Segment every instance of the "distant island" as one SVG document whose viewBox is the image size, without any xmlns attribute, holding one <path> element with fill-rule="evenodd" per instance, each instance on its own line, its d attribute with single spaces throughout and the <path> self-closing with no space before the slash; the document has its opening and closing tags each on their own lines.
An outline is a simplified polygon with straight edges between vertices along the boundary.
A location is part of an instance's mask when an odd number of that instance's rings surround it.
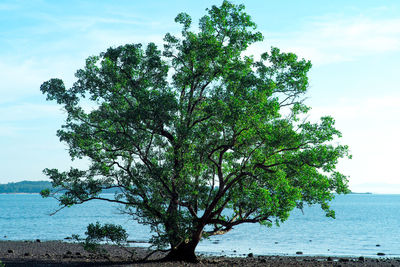
<svg viewBox="0 0 400 267">
<path fill-rule="evenodd" d="M 54 190 L 50 181 L 22 181 L 20 182 L 12 182 L 5 184 L 0 184 L 0 194 L 14 194 L 21 193 L 19 194 L 28 193 L 40 193 L 42 190 L 47 189 Z M 103 193 L 114 193 L 119 189 L 106 189 L 108 190 L 103 190 Z"/>
<path fill-rule="evenodd" d="M 52 189 L 52 186 L 50 182 L 46 181 L 22 181 L 20 182 L 13 182 L 5 184 L 0 184 L 0 193 L 39 193 L 44 189 Z"/>
</svg>

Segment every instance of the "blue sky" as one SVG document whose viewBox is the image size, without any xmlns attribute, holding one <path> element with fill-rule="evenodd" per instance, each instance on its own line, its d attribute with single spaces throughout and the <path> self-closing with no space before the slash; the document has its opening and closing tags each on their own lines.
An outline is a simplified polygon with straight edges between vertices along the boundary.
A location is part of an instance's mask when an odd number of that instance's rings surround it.
<svg viewBox="0 0 400 267">
<path fill-rule="evenodd" d="M 272 1 L 250 0 L 234 3 L 243 3 L 265 38 L 264 42 L 250 47 L 248 53 L 256 55 L 275 46 L 287 52 L 293 52 L 304 58 L 311 60 L 313 67 L 309 74 L 310 84 L 306 103 L 312 107 L 309 119 L 314 120 L 323 115 L 332 115 L 343 134 L 342 143 L 349 144 L 354 159 L 340 162 L 339 169 L 350 177 L 350 188 L 355 191 L 368 191 L 380 193 L 400 193 L 400 181 L 398 172 L 400 144 L 398 137 L 400 126 L 400 1 Z M 83 166 L 84 162 L 70 162 L 66 146 L 59 142 L 55 134 L 63 123 L 66 114 L 56 104 L 46 101 L 39 89 L 42 82 L 55 77 L 63 79 L 68 87 L 74 82 L 74 74 L 77 69 L 83 67 L 85 59 L 110 47 L 130 43 L 143 43 L 154 42 L 161 45 L 165 32 L 178 33 L 180 29 L 174 22 L 175 15 L 183 11 L 191 15 L 195 23 L 205 12 L 205 8 L 223 1 L 171 1 L 97 1 L 1 0 L 0 8 L 0 183 L 28 180 L 44 180 L 43 169 L 49 166 L 67 170 L 70 165 Z"/>
</svg>

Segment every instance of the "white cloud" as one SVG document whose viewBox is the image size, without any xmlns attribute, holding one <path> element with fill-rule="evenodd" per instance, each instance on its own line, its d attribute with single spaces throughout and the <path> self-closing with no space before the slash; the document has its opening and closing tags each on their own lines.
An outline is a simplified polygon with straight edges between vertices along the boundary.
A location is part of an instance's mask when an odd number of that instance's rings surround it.
<svg viewBox="0 0 400 267">
<path fill-rule="evenodd" d="M 5 102 L 11 100 L 15 97 L 22 96 L 29 92 L 32 92 L 33 87 L 39 83 L 39 78 L 38 71 L 34 67 L 34 63 L 28 60 L 27 61 L 14 64 L 7 62 L 0 62 L 0 78 L 2 81 L 2 85 L 0 88 L 0 95 L 1 97 L 0 102 Z"/>
<path fill-rule="evenodd" d="M 7 58 L 0 61 L 0 79 L 2 80 L 2 84 L 0 88 L 0 104 L 10 102 L 20 101 L 24 98 L 28 98 L 32 96 L 41 96 L 40 86 L 43 82 L 53 78 L 62 78 L 68 85 L 72 84 L 74 72 L 77 70 L 72 68 L 75 66 L 83 66 L 85 61 L 80 62 L 76 59 L 72 59 L 66 55 L 53 56 L 49 55 L 48 57 L 42 58 L 27 57 L 22 59 L 18 58 Z M 43 101 L 45 98 L 43 95 Z"/>
<path fill-rule="evenodd" d="M 19 104 L 8 106 L 0 106 L 0 122 L 9 122 L 26 121 L 38 119 L 55 118 L 60 118 L 64 113 L 59 105 L 54 105 L 36 104 L 30 103 L 17 103 Z"/>
<path fill-rule="evenodd" d="M 327 16 L 325 17 L 315 18 L 302 26 L 300 30 L 286 33 L 265 33 L 266 39 L 265 43 L 271 45 L 280 47 L 286 51 L 294 52 L 300 56 L 310 60 L 316 65 L 355 60 L 359 57 L 383 53 L 400 51 L 400 18 L 367 18 L 363 16 L 346 17 L 338 16 Z"/>
<path fill-rule="evenodd" d="M 44 134 L 42 132 L 45 127 L 44 124 L 52 123 L 55 125 L 61 125 L 66 116 L 60 106 L 47 104 L 19 103 L 11 105 L 4 105 L 0 106 L 0 137 L 3 137 L 0 143 L 7 142 L 8 138 L 14 139 L 19 138 L 24 139 L 32 137 L 33 133 L 39 133 Z M 55 129 L 52 129 L 51 135 L 55 135 Z"/>
<path fill-rule="evenodd" d="M 372 97 L 357 100 L 351 99 L 344 99 L 339 103 L 328 106 L 316 106 L 311 110 L 310 119 L 315 120 L 319 117 L 325 115 L 331 115 L 336 121 L 337 129 L 342 131 L 343 137 L 340 141 L 340 143 L 349 145 L 353 159 L 351 160 L 342 160 L 338 167 L 346 174 L 350 176 L 350 185 L 354 187 L 354 190 L 363 188 L 362 184 L 378 182 L 389 184 L 396 184 L 400 186 L 400 181 L 397 176 L 398 170 L 398 151 L 400 151 L 400 143 L 397 141 L 400 130 L 400 95 L 390 95 L 392 96 Z M 387 190 L 377 188 L 374 192 L 391 192 L 389 187 Z"/>
</svg>

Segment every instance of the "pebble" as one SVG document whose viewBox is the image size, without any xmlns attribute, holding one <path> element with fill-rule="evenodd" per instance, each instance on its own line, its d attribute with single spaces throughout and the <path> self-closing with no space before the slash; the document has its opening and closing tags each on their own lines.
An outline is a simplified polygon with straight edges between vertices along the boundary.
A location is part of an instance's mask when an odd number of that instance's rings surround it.
<svg viewBox="0 0 400 267">
<path fill-rule="evenodd" d="M 10 253 L 14 253 L 15 252 L 11 249 L 10 249 L 6 252 Z"/>
<path fill-rule="evenodd" d="M 362 256 L 361 255 L 358 259 L 359 261 L 364 262 L 365 260 L 366 259 Z"/>
</svg>

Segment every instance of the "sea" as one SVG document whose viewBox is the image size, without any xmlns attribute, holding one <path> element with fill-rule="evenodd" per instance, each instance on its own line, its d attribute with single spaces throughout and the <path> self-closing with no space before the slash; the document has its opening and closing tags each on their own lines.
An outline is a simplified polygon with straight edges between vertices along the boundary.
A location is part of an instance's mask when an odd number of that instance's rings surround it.
<svg viewBox="0 0 400 267">
<path fill-rule="evenodd" d="M 378 253 L 384 253 L 386 257 L 400 257 L 400 195 L 361 194 L 337 195 L 331 204 L 336 213 L 336 219 L 327 218 L 319 206 L 306 207 L 301 211 L 297 209 L 292 212 L 290 218 L 279 226 L 268 227 L 256 224 L 244 224 L 238 226 L 225 235 L 215 236 L 201 242 L 197 248 L 196 253 L 210 255 L 245 256 L 251 253 L 255 255 L 285 255 L 289 256 L 302 254 L 304 256 L 352 256 L 377 257 Z M 127 215 L 118 213 L 119 208 L 116 204 L 99 201 L 94 201 L 64 209 L 53 215 L 49 215 L 59 207 L 57 200 L 50 198 L 43 199 L 39 194 L 0 194 L 0 241 L 13 240 L 64 240 L 76 233 L 84 238 L 87 225 L 98 221 L 102 223 L 112 223 L 121 225 L 127 230 L 132 246 L 150 247 L 148 241 L 151 236 L 149 227 L 139 224 Z"/>
</svg>

